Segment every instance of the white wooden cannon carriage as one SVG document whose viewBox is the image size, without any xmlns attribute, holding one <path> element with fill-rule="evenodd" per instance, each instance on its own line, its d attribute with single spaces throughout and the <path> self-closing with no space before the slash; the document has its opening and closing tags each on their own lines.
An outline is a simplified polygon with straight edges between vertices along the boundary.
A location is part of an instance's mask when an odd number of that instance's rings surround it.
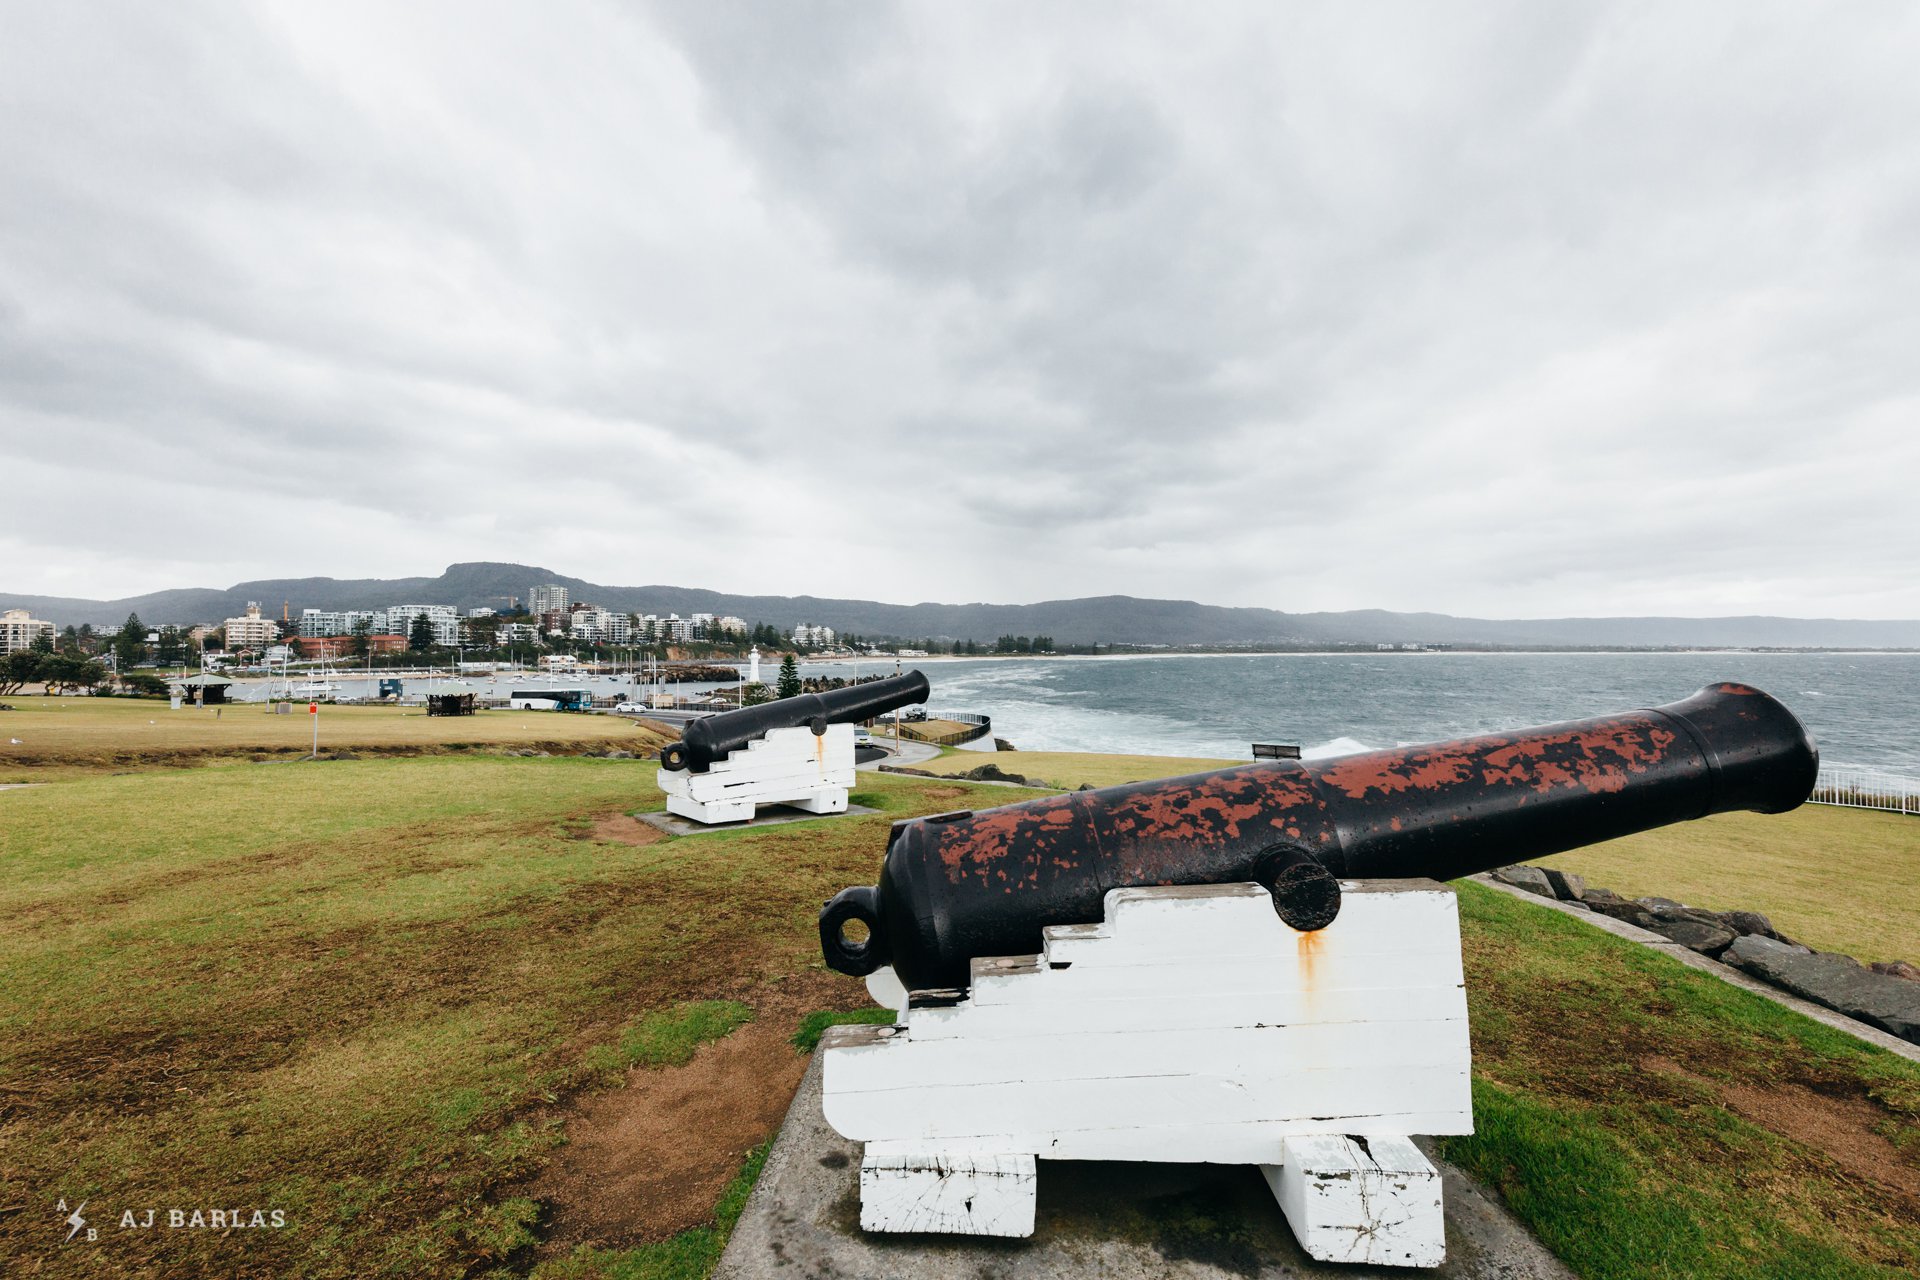
<svg viewBox="0 0 1920 1280">
<path fill-rule="evenodd" d="M 1299 933 L 1278 918 L 1267 889 L 1251 884 L 1113 890 L 1105 896 L 1103 923 L 1046 928 L 1041 955 L 973 960 L 969 993 L 906 993 L 888 968 L 868 977 L 876 998 L 903 1010 L 895 1027 L 837 1027 L 822 1044 L 825 1116 L 842 1135 L 866 1142 L 861 1174 L 862 1226 L 870 1231 L 1025 1236 L 1034 1231 L 1038 1159 L 1259 1164 L 1300 1244 L 1316 1259 L 1382 1265 L 1437 1266 L 1446 1255 L 1439 1176 L 1409 1136 L 1471 1133 L 1470 1055 L 1456 904 L 1452 892 L 1431 880 L 1346 881 L 1340 915 L 1325 929 Z"/>
<path fill-rule="evenodd" d="M 819 735 L 807 726 L 773 728 L 708 766 L 705 772 L 662 769 L 657 776 L 669 812 L 708 824 L 751 820 L 760 805 L 783 804 L 820 814 L 845 813 L 856 777 L 853 724 L 827 724 Z"/>
</svg>

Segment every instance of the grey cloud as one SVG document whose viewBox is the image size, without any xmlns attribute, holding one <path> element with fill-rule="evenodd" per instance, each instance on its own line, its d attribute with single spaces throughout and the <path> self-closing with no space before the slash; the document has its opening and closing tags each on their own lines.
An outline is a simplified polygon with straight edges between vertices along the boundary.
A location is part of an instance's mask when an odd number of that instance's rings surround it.
<svg viewBox="0 0 1920 1280">
<path fill-rule="evenodd" d="M 1920 19 L 1891 4 L 1818 15 L 1782 6 L 1202 6 L 651 5 L 20 9 L 0 59 L 0 455 L 34 480 L 0 528 L 1 588 L 96 594 L 299 572 L 386 576 L 468 559 L 527 559 L 600 581 L 674 581 L 746 591 L 1015 600 L 1122 591 L 1301 609 L 1374 605 L 1515 616 L 1634 611 L 1920 614 L 1909 562 L 1920 531 L 1904 482 L 1920 464 L 1912 417 L 1920 159 L 1907 138 Z M 102 477 L 136 496 L 75 531 L 64 495 Z M 232 536 L 243 527 L 303 529 L 278 542 Z M 164 552 L 136 535 L 157 521 L 172 535 Z"/>
</svg>

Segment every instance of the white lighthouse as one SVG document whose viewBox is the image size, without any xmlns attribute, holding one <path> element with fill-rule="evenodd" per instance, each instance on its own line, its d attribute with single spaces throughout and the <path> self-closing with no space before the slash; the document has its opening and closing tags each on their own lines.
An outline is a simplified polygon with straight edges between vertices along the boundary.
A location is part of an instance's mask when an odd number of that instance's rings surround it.
<svg viewBox="0 0 1920 1280">
<path fill-rule="evenodd" d="M 760 654 L 756 644 L 750 651 L 749 658 L 749 668 L 748 683 L 760 683 Z"/>
</svg>

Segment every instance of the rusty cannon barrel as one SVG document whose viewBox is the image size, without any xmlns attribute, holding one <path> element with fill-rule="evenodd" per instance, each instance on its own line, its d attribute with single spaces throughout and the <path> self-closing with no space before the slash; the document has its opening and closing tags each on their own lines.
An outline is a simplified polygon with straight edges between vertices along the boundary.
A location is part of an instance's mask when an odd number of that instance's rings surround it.
<svg viewBox="0 0 1920 1280">
<path fill-rule="evenodd" d="M 1060 795 L 984 811 L 952 813 L 894 824 L 878 885 L 844 889 L 820 913 L 821 942 L 828 966 L 858 976 L 891 964 L 909 989 L 966 987 L 972 957 L 1037 953 L 1045 926 L 1097 922 L 1107 890 L 1123 887 L 1254 881 L 1270 889 L 1280 916 L 1299 930 L 1324 928 L 1340 910 L 1340 878 L 1453 878 L 1688 819 L 1737 810 L 1784 812 L 1807 800 L 1819 771 L 1816 747 L 1800 721 L 1775 698 L 1740 684 L 1722 683 L 1666 706 L 1465 739 L 1315 761 L 1266 761 L 1183 777 Z M 848 935 L 854 921 L 867 927 L 864 941 Z"/>
<path fill-rule="evenodd" d="M 776 728 L 810 726 L 818 736 L 831 724 L 864 721 L 905 706 L 926 701 L 930 686 L 923 673 L 916 671 L 815 694 L 803 694 L 711 716 L 690 723 L 683 732 L 682 741 L 662 750 L 661 763 L 665 769 L 705 773 L 712 764 Z"/>
</svg>

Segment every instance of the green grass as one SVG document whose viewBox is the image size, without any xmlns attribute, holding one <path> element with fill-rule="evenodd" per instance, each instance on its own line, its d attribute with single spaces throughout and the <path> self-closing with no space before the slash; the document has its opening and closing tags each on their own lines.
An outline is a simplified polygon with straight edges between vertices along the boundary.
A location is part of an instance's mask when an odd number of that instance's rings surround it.
<svg viewBox="0 0 1920 1280">
<path fill-rule="evenodd" d="M 1462 884 L 1460 896 L 1475 1057 L 1475 1135 L 1443 1140 L 1444 1154 L 1495 1188 L 1582 1277 L 1630 1280 L 1907 1276 L 1920 1269 L 1920 1197 L 1888 1185 L 1861 1161 L 1886 1160 L 1879 1172 L 1920 1188 L 1920 1067 L 1636 945 L 1477 885 Z M 1789 1113 L 1796 1107 L 1813 1107 L 1816 1120 L 1802 1129 Z"/>
<path fill-rule="evenodd" d="M 830 1027 L 838 1025 L 893 1025 L 897 1018 L 897 1011 L 892 1009 L 864 1008 L 850 1011 L 819 1011 L 805 1015 L 790 1042 L 801 1052 L 811 1054 L 816 1049 L 823 1034 Z"/>
<path fill-rule="evenodd" d="M 1778 929 L 1819 949 L 1846 952 L 1863 960 L 1920 959 L 1920 818 L 1858 809 L 1809 805 L 1783 815 L 1729 814 L 1644 833 L 1559 855 L 1546 864 L 1580 873 L 1594 883 L 1629 896 L 1659 895 L 1716 910 L 1745 909 L 1766 913 Z"/>
<path fill-rule="evenodd" d="M 2 700 L 15 710 L 0 712 L 0 781 L 44 781 L 100 770 L 200 765 L 220 760 L 295 759 L 311 752 L 315 726 L 300 703 L 293 714 L 272 714 L 264 703 L 172 710 L 166 700 L 110 698 L 10 696 Z M 559 753 L 612 747 L 646 754 L 672 739 L 657 726 L 647 727 L 621 716 L 492 710 L 465 717 L 428 717 L 422 707 L 378 705 L 324 705 L 318 714 L 318 746 L 322 753 L 416 754 L 518 747 Z"/>
<path fill-rule="evenodd" d="M 617 1080 L 630 1065 L 672 1065 L 750 1016 L 760 989 L 818 971 L 815 913 L 842 886 L 872 881 L 892 820 L 916 814 L 1018 800 L 1020 791 L 863 773 L 855 801 L 881 812 L 636 846 L 583 838 L 599 816 L 658 805 L 651 765 L 597 760 L 437 756 L 295 767 L 271 764 L 78 777 L 0 799 L 0 1209 L 0 1256 L 34 1274 L 444 1277 L 525 1272 L 540 1208 L 518 1190 L 560 1141 L 554 1101 Z M 1920 1270 L 1920 1199 L 1887 1182 L 1920 1177 L 1920 1068 L 1560 915 L 1469 885 L 1460 894 L 1474 1033 L 1479 1132 L 1446 1145 L 1588 1277 L 1902 1275 Z M 271 1233 L 105 1233 L 89 1253 L 61 1252 L 47 1212 L 60 1196 L 102 1207 L 217 1204 L 282 1208 L 290 1227 Z M 539 1277 L 701 1277 L 714 1263 L 758 1169 L 758 1156 L 727 1191 L 710 1224 L 631 1250 L 584 1249 L 540 1264 Z M 1835 856 L 1863 844 L 1854 814 L 1818 810 L 1753 853 L 1773 868 Z M 833 1021 L 891 1021 L 889 1010 L 811 1014 L 794 1039 L 804 1049 Z M 1714 822 L 1675 828 L 1667 866 L 1710 838 Z M 1827 1107 L 1828 1131 L 1794 1130 L 1793 1106 Z M 1903 910 L 1894 884 L 1869 913 Z"/>
<path fill-rule="evenodd" d="M 652 765 L 619 761 L 440 756 L 294 767 L 274 764 L 84 777 L 0 796 L 0 1132 L 5 1138 L 1 1203 L 35 1210 L 0 1215 L 0 1256 L 45 1259 L 53 1276 L 80 1256 L 54 1254 L 38 1210 L 63 1196 L 100 1205 L 251 1204 L 284 1209 L 289 1229 L 253 1235 L 107 1233 L 96 1249 L 114 1268 L 222 1275 L 453 1276 L 502 1261 L 525 1239 L 530 1205 L 504 1193 L 542 1166 L 560 1133 L 542 1105 L 613 1077 L 624 1062 L 673 1061 L 692 1041 L 732 1024 L 759 984 L 816 969 L 818 904 L 846 884 L 871 880 L 892 819 L 947 808 L 911 780 L 864 776 L 857 801 L 881 813 L 631 846 L 579 838 L 594 817 L 659 804 Z"/>
<path fill-rule="evenodd" d="M 955 777 L 991 763 L 1003 771 L 1065 791 L 1085 785 L 1101 787 L 1142 780 L 1176 776 L 1250 763 L 1246 760 L 1135 755 L 1104 755 L 1085 753 L 1025 751 L 987 753 L 947 747 L 940 758 L 908 767 L 937 776 Z"/>
<path fill-rule="evenodd" d="M 751 1008 L 738 1002 L 707 1000 L 687 1003 L 670 1010 L 648 1011 L 621 1032 L 616 1043 L 594 1047 L 585 1057 L 586 1068 L 615 1079 L 634 1066 L 653 1068 L 686 1064 L 700 1045 L 722 1037 L 754 1016 Z"/>
</svg>

